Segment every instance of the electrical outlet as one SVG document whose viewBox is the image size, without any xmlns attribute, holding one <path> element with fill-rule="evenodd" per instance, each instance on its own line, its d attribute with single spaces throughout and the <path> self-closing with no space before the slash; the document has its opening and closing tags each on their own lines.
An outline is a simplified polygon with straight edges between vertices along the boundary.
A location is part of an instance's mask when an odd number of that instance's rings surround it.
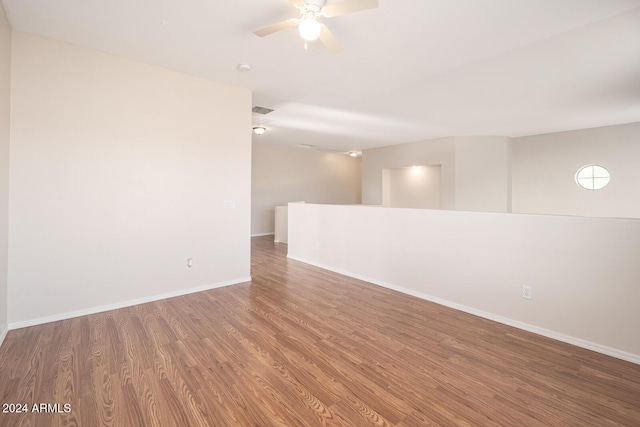
<svg viewBox="0 0 640 427">
<path fill-rule="evenodd" d="M 522 285 L 522 297 L 526 299 L 532 299 L 532 287 L 528 285 Z"/>
</svg>

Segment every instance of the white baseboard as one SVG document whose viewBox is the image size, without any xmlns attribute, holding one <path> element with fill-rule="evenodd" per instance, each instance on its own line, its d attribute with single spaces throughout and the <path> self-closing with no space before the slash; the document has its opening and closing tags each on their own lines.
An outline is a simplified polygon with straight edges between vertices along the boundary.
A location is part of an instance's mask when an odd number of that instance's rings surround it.
<svg viewBox="0 0 640 427">
<path fill-rule="evenodd" d="M 269 232 L 271 233 L 266 233 L 252 234 L 251 237 L 257 237 L 266 236 L 275 235 L 275 233 L 273 232 Z"/>
<path fill-rule="evenodd" d="M 290 259 L 302 262 L 354 278 L 368 282 L 372 284 L 390 289 L 426 300 L 461 311 L 494 321 L 523 330 L 603 354 L 634 363 L 640 364 L 640 355 L 626 352 L 613 348 L 557 332 L 497 315 L 419 292 L 357 274 L 345 270 L 339 269 L 297 257 L 288 255 Z"/>
<path fill-rule="evenodd" d="M 8 330 L 12 330 L 68 319 L 76 317 L 98 313 L 156 301 L 213 289 L 252 281 L 251 277 L 245 277 L 203 286 L 172 292 L 135 299 L 122 302 L 69 312 L 62 313 L 29 320 L 11 323 L 8 326 Z"/>
<path fill-rule="evenodd" d="M 0 332 L 0 346 L 2 346 L 2 344 L 7 334 L 9 329 L 8 325 L 7 324 Z"/>
</svg>

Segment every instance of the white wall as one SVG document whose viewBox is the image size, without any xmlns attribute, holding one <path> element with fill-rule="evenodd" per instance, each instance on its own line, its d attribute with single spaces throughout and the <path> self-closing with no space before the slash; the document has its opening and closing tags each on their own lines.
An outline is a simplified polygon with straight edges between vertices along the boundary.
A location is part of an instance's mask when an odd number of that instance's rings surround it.
<svg viewBox="0 0 640 427">
<path fill-rule="evenodd" d="M 0 345 L 3 340 L 8 328 L 8 322 L 7 311 L 8 307 L 7 298 L 8 228 L 9 159 L 10 127 L 10 83 L 11 61 L 11 29 L 4 10 L 0 2 Z"/>
<path fill-rule="evenodd" d="M 383 180 L 388 180 L 388 183 L 383 182 L 383 205 L 393 207 L 419 208 L 426 209 L 441 209 L 441 166 L 431 166 L 415 165 L 415 166 L 396 169 L 385 169 L 383 173 Z"/>
<path fill-rule="evenodd" d="M 344 206 L 289 204 L 289 257 L 304 261 L 505 323 L 546 335 L 618 357 L 640 363 L 640 335 L 637 328 L 640 323 L 640 264 L 636 261 L 640 250 L 640 220 L 633 220 L 407 209 L 364 206 Z M 521 298 L 522 284 L 533 286 L 533 300 Z"/>
<path fill-rule="evenodd" d="M 441 192 L 441 208 L 448 210 L 461 210 L 507 212 L 511 209 L 511 141 L 509 137 L 473 137 L 451 137 L 417 142 L 367 150 L 363 151 L 362 179 L 363 205 L 388 205 L 390 202 L 384 193 L 392 189 L 385 184 L 385 176 L 390 177 L 385 170 L 393 170 L 417 165 L 440 166 Z"/>
<path fill-rule="evenodd" d="M 538 213 L 545 213 L 602 217 L 623 217 L 640 218 L 640 174 L 638 174 L 638 159 L 640 159 L 640 122 L 622 125 L 517 138 L 513 139 L 513 212 Z M 611 172 L 611 183 L 602 190 L 590 191 L 578 187 L 575 182 L 575 175 L 578 169 L 586 164 L 598 164 L 606 167 Z"/>
<path fill-rule="evenodd" d="M 456 137 L 455 169 L 456 173 L 455 209 L 467 211 L 511 212 L 511 139 L 507 137 Z"/>
<path fill-rule="evenodd" d="M 361 159 L 341 154 L 284 146 L 261 144 L 259 141 L 253 144 L 252 161 L 252 235 L 274 233 L 275 206 L 284 205 L 293 201 L 306 201 L 311 203 L 356 204 L 361 203 Z"/>
<path fill-rule="evenodd" d="M 386 204 L 383 195 L 383 174 L 385 169 L 406 167 L 417 164 L 442 165 L 442 209 L 468 211 L 504 212 L 605 217 L 640 218 L 640 180 L 635 159 L 640 158 L 640 122 L 597 128 L 514 138 L 504 137 L 452 137 L 363 151 L 362 180 L 363 203 L 371 205 Z M 575 182 L 575 174 L 579 168 L 589 164 L 599 164 L 606 167 L 612 175 L 611 183 L 601 191 L 589 191 L 578 187 Z"/>
<path fill-rule="evenodd" d="M 11 148 L 9 235 L 9 323 L 12 328 L 249 279 L 250 270 L 250 226 L 251 96 L 250 92 L 33 35 L 14 32 L 12 57 Z M 222 209 L 224 200 L 235 201 L 236 209 Z M 186 269 L 186 258 L 193 258 L 193 270 Z"/>
<path fill-rule="evenodd" d="M 443 209 L 455 209 L 455 138 L 442 138 L 432 140 L 373 149 L 364 150 L 362 156 L 362 203 L 368 205 L 383 205 L 383 175 L 385 169 L 396 169 L 408 167 L 415 165 L 432 166 L 439 165 L 441 169 L 441 205 Z"/>
</svg>

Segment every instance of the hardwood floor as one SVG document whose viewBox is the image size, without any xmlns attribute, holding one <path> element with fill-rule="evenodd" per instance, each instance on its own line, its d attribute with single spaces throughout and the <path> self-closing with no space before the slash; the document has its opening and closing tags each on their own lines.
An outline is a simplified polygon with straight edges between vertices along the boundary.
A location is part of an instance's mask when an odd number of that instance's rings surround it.
<svg viewBox="0 0 640 427">
<path fill-rule="evenodd" d="M 252 282 L 9 332 L 0 351 L 0 404 L 27 404 L 28 413 L 0 413 L 0 426 L 100 426 L 484 426 L 640 426 L 640 366 L 555 341 L 304 264 L 286 259 L 286 245 L 274 243 L 269 235 L 252 240 Z M 55 413 L 32 412 L 34 404 L 48 403 Z"/>
</svg>

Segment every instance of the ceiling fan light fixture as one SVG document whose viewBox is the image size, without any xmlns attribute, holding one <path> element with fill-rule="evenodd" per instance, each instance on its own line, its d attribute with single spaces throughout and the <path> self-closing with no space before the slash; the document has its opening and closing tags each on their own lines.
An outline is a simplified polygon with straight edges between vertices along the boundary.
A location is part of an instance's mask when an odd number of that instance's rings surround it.
<svg viewBox="0 0 640 427">
<path fill-rule="evenodd" d="M 300 21 L 299 26 L 299 33 L 302 38 L 307 41 L 313 41 L 318 39 L 321 29 L 321 25 L 318 21 L 314 13 L 306 13 Z"/>
</svg>

